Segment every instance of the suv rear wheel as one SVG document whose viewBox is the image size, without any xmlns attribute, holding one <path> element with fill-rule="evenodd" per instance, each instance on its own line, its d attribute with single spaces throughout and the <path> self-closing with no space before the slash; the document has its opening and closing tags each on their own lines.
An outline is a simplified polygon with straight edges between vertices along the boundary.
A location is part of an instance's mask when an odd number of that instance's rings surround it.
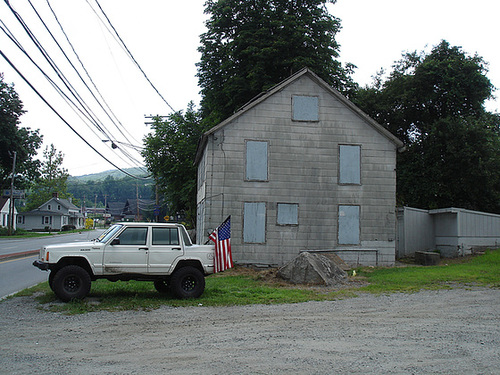
<svg viewBox="0 0 500 375">
<path fill-rule="evenodd" d="M 70 265 L 62 268 L 55 274 L 52 283 L 52 285 L 54 292 L 62 301 L 67 302 L 76 299 L 82 299 L 89 293 L 91 286 L 91 279 L 89 274 L 86 270 L 79 266 L 74 265 Z"/>
<path fill-rule="evenodd" d="M 204 276 L 201 271 L 194 267 L 190 266 L 185 266 L 175 271 L 172 275 L 170 280 L 171 290 L 174 295 L 178 298 L 182 299 L 193 298 L 198 298 L 204 292 L 205 286 L 205 281 Z"/>
</svg>

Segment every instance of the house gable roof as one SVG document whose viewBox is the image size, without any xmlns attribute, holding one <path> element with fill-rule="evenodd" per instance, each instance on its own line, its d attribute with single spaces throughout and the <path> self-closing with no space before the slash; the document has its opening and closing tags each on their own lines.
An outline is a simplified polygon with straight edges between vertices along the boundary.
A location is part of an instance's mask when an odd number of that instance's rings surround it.
<svg viewBox="0 0 500 375">
<path fill-rule="evenodd" d="M 403 142 L 365 113 L 358 107 L 344 96 L 340 92 L 329 85 L 307 67 L 302 69 L 273 87 L 267 91 L 260 94 L 247 103 L 231 116 L 214 127 L 205 132 L 199 142 L 195 159 L 195 164 L 197 164 L 201 158 L 203 150 L 205 147 L 209 136 L 225 126 L 244 113 L 253 108 L 274 94 L 282 90 L 287 86 L 296 81 L 301 77 L 306 75 L 327 91 L 338 100 L 381 134 L 397 146 L 399 151 L 404 151 L 404 146 Z"/>
<path fill-rule="evenodd" d="M 67 215 L 62 213 L 62 212 L 49 211 L 47 210 L 36 209 L 34 210 L 33 210 L 21 213 L 21 215 L 26 216 L 67 216 Z"/>
<path fill-rule="evenodd" d="M 81 209 L 72 203 L 67 199 L 61 198 L 57 198 L 53 197 L 44 203 L 39 207 L 39 209 L 43 206 L 48 204 L 52 202 L 59 204 L 64 207 L 70 210 L 79 210 Z"/>
<path fill-rule="evenodd" d="M 3 208 L 6 204 L 9 199 L 9 198 L 0 197 L 0 210 L 4 209 Z"/>
</svg>

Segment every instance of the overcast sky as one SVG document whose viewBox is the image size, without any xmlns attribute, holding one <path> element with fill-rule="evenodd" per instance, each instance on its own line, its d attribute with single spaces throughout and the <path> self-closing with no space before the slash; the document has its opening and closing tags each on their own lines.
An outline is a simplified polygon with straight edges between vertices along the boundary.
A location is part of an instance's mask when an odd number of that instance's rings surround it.
<svg viewBox="0 0 500 375">
<path fill-rule="evenodd" d="M 0 72 L 4 72 L 6 82 L 13 82 L 28 113 L 21 117 L 22 126 L 39 129 L 44 138 L 44 147 L 51 144 L 64 153 L 64 166 L 74 176 L 107 170 L 115 168 L 87 145 L 82 138 L 114 164 L 122 168 L 141 165 L 141 158 L 132 146 L 141 146 L 143 136 L 149 131 L 144 115 L 167 115 L 174 110 L 184 110 L 190 101 L 199 102 L 195 63 L 199 60 L 199 36 L 204 30 L 203 0 L 170 1 L 144 0 L 140 2 L 129 0 L 98 0 L 100 5 L 136 60 L 163 98 L 158 95 L 106 28 L 106 22 L 94 0 L 49 0 L 52 9 L 92 80 L 90 81 L 68 44 L 46 1 L 32 0 L 33 5 L 89 86 L 102 97 L 101 104 L 112 109 L 105 112 L 97 105 L 87 89 L 53 42 L 27 0 L 10 0 L 11 5 L 47 51 L 81 98 L 91 108 L 98 123 L 82 119 L 83 115 L 74 112 L 20 50 L 0 30 L 0 48 L 11 61 L 69 125 L 74 131 L 43 102 L 14 70 L 0 56 Z M 329 11 L 342 20 L 342 31 L 336 36 L 341 46 L 341 61 L 354 63 L 358 68 L 353 78 L 361 85 L 369 84 L 373 75 L 382 67 L 390 72 L 392 63 L 400 58 L 403 51 L 428 51 L 443 39 L 471 54 L 477 53 L 489 63 L 489 78 L 495 86 L 500 86 L 500 51 L 498 47 L 497 14 L 492 0 L 422 0 L 418 2 L 399 0 L 338 0 L 337 4 L 329 6 Z M 58 85 L 66 90 L 32 43 L 7 5 L 2 1 L 0 5 L 0 18 L 27 52 Z M 499 107 L 497 100 L 488 103 L 487 109 L 498 112 Z M 109 140 L 117 141 L 118 149 L 111 149 Z M 101 14 L 102 23 L 95 14 Z M 100 94 L 94 90 L 94 83 Z"/>
</svg>

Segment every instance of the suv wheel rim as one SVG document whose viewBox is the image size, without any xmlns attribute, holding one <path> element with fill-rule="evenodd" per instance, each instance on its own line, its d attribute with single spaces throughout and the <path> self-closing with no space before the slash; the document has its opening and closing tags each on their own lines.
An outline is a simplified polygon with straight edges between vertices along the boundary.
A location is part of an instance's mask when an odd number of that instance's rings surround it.
<svg viewBox="0 0 500 375">
<path fill-rule="evenodd" d="M 80 286 L 80 281 L 78 277 L 74 276 L 69 276 L 65 278 L 64 283 L 64 289 L 68 292 L 73 293 L 79 290 Z"/>
<path fill-rule="evenodd" d="M 182 289 L 186 291 L 190 291 L 194 290 L 195 286 L 196 286 L 196 282 L 195 278 L 191 276 L 186 276 L 182 281 Z"/>
</svg>

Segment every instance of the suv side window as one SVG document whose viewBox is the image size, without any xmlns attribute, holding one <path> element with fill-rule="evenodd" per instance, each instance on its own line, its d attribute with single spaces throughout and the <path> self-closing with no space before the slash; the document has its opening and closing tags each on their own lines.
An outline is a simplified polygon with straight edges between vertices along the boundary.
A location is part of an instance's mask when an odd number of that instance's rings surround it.
<svg viewBox="0 0 500 375">
<path fill-rule="evenodd" d="M 163 228 L 159 227 L 157 228 L 153 227 L 152 230 L 152 245 L 179 245 L 179 237 L 177 228 Z"/>
<path fill-rule="evenodd" d="M 128 227 L 119 235 L 120 245 L 146 245 L 147 233 L 148 227 Z"/>
</svg>

